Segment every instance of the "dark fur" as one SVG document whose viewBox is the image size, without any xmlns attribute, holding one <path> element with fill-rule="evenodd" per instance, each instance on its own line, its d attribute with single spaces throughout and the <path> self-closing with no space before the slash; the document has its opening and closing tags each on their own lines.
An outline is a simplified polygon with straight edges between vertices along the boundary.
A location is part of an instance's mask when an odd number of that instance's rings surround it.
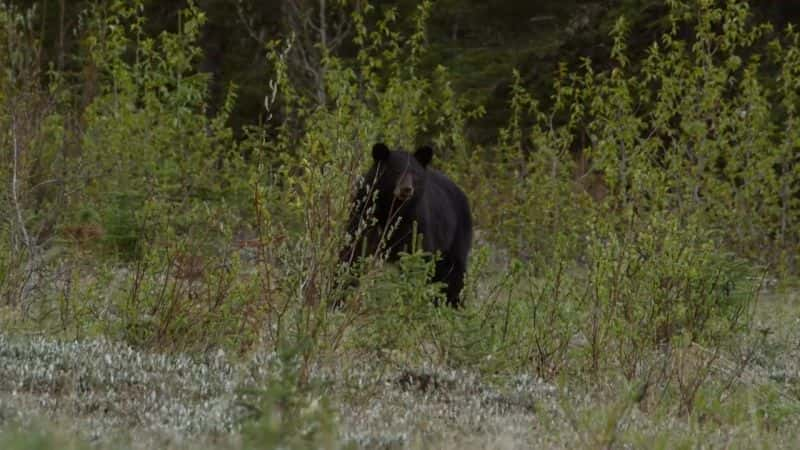
<svg viewBox="0 0 800 450">
<path fill-rule="evenodd" d="M 351 262 L 365 250 L 367 254 L 373 254 L 380 249 L 389 262 L 397 259 L 401 251 L 410 252 L 415 222 L 417 233 L 422 234 L 421 250 L 438 255 L 433 282 L 441 281 L 447 285 L 446 293 L 448 305 L 458 308 L 462 303 L 460 294 L 464 284 L 464 279 L 472 238 L 472 221 L 467 197 L 459 187 L 443 174 L 428 167 L 434 151 L 429 147 L 420 147 L 413 155 L 404 151 L 391 151 L 383 143 L 373 146 L 373 165 L 365 175 L 357 193 L 348 226 L 348 232 L 357 238 L 353 245 L 342 251 L 342 261 Z M 379 245 L 382 238 L 386 239 L 383 246 Z"/>
</svg>

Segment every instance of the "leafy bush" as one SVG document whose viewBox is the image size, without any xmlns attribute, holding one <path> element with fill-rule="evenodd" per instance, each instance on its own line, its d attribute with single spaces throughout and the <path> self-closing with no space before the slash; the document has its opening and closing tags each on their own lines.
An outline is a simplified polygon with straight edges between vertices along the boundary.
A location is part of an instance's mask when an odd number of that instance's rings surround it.
<svg viewBox="0 0 800 450">
<path fill-rule="evenodd" d="M 334 413 L 329 404 L 327 398 L 319 393 L 319 388 L 303 382 L 300 372 L 302 368 L 296 352 L 285 349 L 275 361 L 276 366 L 275 375 L 268 380 L 264 389 L 245 392 L 246 399 L 243 404 L 247 407 L 248 413 L 243 422 L 244 449 L 262 449 L 285 448 L 292 449 L 321 448 L 336 448 L 340 446 L 337 441 Z"/>
</svg>

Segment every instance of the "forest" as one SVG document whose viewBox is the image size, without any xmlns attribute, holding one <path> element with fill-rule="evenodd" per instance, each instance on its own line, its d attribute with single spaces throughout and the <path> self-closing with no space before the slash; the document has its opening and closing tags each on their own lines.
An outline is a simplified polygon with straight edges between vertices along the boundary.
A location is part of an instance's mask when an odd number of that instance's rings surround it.
<svg viewBox="0 0 800 450">
<path fill-rule="evenodd" d="M 0 449 L 194 449 L 795 448 L 800 440 L 800 53 L 800 3 L 787 1 L 697 0 L 273 0 L 0 0 L 0 333 Z M 464 190 L 471 211 L 472 235 L 460 308 L 445 304 L 437 266 L 443 256 L 412 245 L 393 258 L 362 245 L 360 257 L 343 261 L 343 250 L 363 244 L 365 230 L 351 225 L 356 198 L 378 142 L 394 149 L 432 148 L 431 165 Z"/>
</svg>

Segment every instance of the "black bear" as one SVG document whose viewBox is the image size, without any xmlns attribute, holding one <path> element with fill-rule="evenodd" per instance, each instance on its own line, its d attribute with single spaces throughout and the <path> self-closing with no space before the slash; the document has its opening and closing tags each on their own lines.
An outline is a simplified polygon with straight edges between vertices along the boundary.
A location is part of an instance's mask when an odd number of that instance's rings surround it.
<svg viewBox="0 0 800 450">
<path fill-rule="evenodd" d="M 392 151 L 384 143 L 376 143 L 372 149 L 373 164 L 363 178 L 355 198 L 348 225 L 348 232 L 353 239 L 351 244 L 341 252 L 342 262 L 351 262 L 363 253 L 379 253 L 390 261 L 397 260 L 399 252 L 410 252 L 415 231 L 422 236 L 421 249 L 438 256 L 433 282 L 445 282 L 447 303 L 453 307 L 461 306 L 461 296 L 468 257 L 472 240 L 472 221 L 467 197 L 457 185 L 443 174 L 429 167 L 434 151 L 428 146 L 419 147 L 413 155 L 403 150 Z"/>
</svg>

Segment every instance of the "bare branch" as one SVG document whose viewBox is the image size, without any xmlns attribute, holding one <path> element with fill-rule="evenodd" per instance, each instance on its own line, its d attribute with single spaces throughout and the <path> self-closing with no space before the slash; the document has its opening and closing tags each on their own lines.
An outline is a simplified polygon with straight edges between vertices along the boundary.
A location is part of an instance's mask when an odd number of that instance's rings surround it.
<svg viewBox="0 0 800 450">
<path fill-rule="evenodd" d="M 11 185 L 12 199 L 17 218 L 18 226 L 23 238 L 24 245 L 31 251 L 32 247 L 31 243 L 22 214 L 22 209 L 19 200 L 19 167 L 20 151 L 17 136 L 16 116 L 12 115 L 12 130 L 11 128 L 13 151 L 14 155 L 13 158 L 12 181 Z"/>
<path fill-rule="evenodd" d="M 302 78 L 306 81 L 308 90 L 312 92 L 319 104 L 325 104 L 327 95 L 325 85 L 326 72 L 324 58 L 329 54 L 335 54 L 342 44 L 352 33 L 353 27 L 348 8 L 340 3 L 331 3 L 327 0 L 306 1 L 302 0 L 284 0 L 285 22 L 297 39 L 297 44 L 292 51 L 290 59 L 290 67 L 300 72 Z"/>
<path fill-rule="evenodd" d="M 237 0 L 235 4 L 239 21 L 243 26 L 249 37 L 261 45 L 265 45 L 266 43 L 262 36 L 254 29 L 252 20 L 248 20 L 245 13 L 243 4 L 243 0 Z"/>
</svg>

